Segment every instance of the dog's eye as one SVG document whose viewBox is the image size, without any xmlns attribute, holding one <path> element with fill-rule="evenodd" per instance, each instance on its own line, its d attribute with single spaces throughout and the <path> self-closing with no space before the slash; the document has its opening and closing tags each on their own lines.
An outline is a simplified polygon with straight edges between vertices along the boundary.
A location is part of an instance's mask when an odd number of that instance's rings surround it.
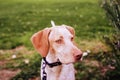
<svg viewBox="0 0 120 80">
<path fill-rule="evenodd" d="M 59 39 L 55 41 L 56 43 L 61 44 L 62 43 L 62 39 Z"/>
</svg>

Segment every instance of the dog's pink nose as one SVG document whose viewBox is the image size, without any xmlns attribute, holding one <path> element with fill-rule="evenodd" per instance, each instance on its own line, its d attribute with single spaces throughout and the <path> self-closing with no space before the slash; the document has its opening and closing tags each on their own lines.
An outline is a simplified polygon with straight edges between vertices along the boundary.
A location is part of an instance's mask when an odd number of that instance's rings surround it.
<svg viewBox="0 0 120 80">
<path fill-rule="evenodd" d="M 75 50 L 74 48 L 74 57 L 76 61 L 80 60 L 82 57 L 82 51 L 80 49 L 76 48 Z"/>
<path fill-rule="evenodd" d="M 80 55 L 76 55 L 75 58 L 77 61 L 81 59 L 82 58 L 82 54 L 78 54 Z"/>
<path fill-rule="evenodd" d="M 82 54 L 83 54 L 81 50 L 76 47 L 75 46 L 72 50 L 73 52 L 75 61 L 77 61 L 81 59 L 82 58 Z"/>
</svg>

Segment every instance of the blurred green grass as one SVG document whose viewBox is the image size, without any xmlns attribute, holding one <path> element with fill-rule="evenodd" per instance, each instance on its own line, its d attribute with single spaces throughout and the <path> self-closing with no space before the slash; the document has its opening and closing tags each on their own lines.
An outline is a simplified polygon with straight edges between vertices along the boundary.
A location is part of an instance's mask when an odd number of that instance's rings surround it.
<svg viewBox="0 0 120 80">
<path fill-rule="evenodd" d="M 100 8 L 100 5 L 99 5 L 97 0 L 0 0 L 0 49 L 9 49 L 14 48 L 17 46 L 24 45 L 29 48 L 33 47 L 31 45 L 30 38 L 32 34 L 46 27 L 50 27 L 51 26 L 50 21 L 53 20 L 54 20 L 57 25 L 65 24 L 74 27 L 76 32 L 76 38 L 79 44 L 81 41 L 90 40 L 98 40 L 102 37 L 101 36 L 110 34 L 110 33 L 114 31 L 106 19 L 104 11 Z"/>
</svg>

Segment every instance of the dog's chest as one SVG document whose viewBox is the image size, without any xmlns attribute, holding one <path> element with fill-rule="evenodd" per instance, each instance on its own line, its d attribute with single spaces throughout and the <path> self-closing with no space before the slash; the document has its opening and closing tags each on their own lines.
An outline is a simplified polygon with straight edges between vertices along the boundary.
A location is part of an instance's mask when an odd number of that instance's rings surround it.
<svg viewBox="0 0 120 80">
<path fill-rule="evenodd" d="M 61 76 L 60 74 L 59 80 L 75 80 L 75 72 L 73 64 L 69 64 L 67 65 L 63 65 L 63 67 L 61 71 Z"/>
<path fill-rule="evenodd" d="M 63 65 L 51 68 L 50 69 L 47 65 L 45 70 L 47 74 L 47 80 L 75 80 L 75 73 L 73 64 L 69 64 L 67 65 Z M 42 71 L 42 70 L 41 69 L 41 71 Z M 42 76 L 42 75 L 41 74 L 41 76 Z"/>
</svg>

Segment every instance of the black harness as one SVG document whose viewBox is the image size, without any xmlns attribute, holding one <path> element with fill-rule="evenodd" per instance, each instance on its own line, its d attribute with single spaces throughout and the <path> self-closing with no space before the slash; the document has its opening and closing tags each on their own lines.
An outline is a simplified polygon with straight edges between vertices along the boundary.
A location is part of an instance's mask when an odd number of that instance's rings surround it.
<svg viewBox="0 0 120 80">
<path fill-rule="evenodd" d="M 59 60 L 57 62 L 49 63 L 46 59 L 46 57 L 43 57 L 43 62 L 42 67 L 43 73 L 42 71 L 43 75 L 42 80 L 47 80 L 47 72 L 46 74 L 45 70 L 47 64 L 50 68 L 56 67 L 54 66 L 58 66 L 62 64 Z"/>
</svg>

